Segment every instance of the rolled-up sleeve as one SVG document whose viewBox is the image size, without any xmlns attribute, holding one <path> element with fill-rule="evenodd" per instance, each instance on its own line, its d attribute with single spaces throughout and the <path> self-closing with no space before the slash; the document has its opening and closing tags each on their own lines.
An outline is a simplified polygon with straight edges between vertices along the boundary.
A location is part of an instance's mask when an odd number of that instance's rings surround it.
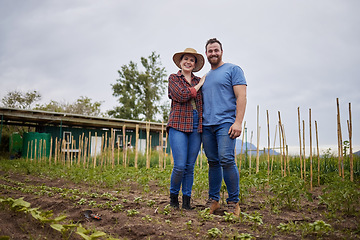
<svg viewBox="0 0 360 240">
<path fill-rule="evenodd" d="M 168 97 L 173 100 L 179 102 L 186 102 L 190 100 L 191 98 L 195 98 L 197 94 L 196 89 L 193 87 L 187 86 L 183 79 L 179 75 L 175 74 L 171 74 L 169 77 L 168 93 Z"/>
</svg>

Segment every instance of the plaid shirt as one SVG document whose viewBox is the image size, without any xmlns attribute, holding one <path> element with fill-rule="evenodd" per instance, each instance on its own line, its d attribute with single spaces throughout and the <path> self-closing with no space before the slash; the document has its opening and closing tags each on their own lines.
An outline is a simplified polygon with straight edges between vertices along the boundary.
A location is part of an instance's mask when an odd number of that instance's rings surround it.
<svg viewBox="0 0 360 240">
<path fill-rule="evenodd" d="M 197 93 L 194 86 L 198 84 L 200 80 L 200 78 L 192 74 L 191 85 L 187 82 L 185 78 L 181 73 L 179 70 L 177 74 L 173 74 L 169 75 L 168 96 L 171 100 L 171 108 L 167 128 L 171 127 L 179 131 L 186 132 L 193 132 L 193 107 L 191 103 L 191 99 L 195 99 L 196 107 L 198 113 L 199 119 L 198 132 L 202 132 L 202 116 L 203 110 L 202 97 L 202 93 L 200 89 Z"/>
</svg>

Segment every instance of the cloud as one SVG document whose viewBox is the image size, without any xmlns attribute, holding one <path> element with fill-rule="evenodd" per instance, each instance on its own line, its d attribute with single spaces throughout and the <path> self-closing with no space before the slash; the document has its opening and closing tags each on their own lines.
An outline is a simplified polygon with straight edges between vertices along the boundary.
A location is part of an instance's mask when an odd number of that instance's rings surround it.
<svg viewBox="0 0 360 240">
<path fill-rule="evenodd" d="M 70 1 L 40 0 L 16 1 L 0 0 L 0 97 L 13 90 L 37 90 L 42 94 L 44 102 L 55 101 L 73 101 L 81 96 L 85 96 L 97 101 L 105 101 L 103 105 L 104 110 L 112 109 L 117 103 L 112 94 L 111 86 L 118 77 L 117 71 L 123 65 L 133 61 L 140 64 L 140 58 L 149 56 L 153 50 L 159 54 L 168 74 L 178 71 L 172 60 L 172 54 L 191 46 L 203 54 L 206 40 L 215 36 L 222 41 L 224 48 L 224 61 L 239 64 L 243 69 L 248 82 L 248 104 L 245 118 L 249 131 L 256 131 L 256 106 L 260 105 L 261 145 L 267 146 L 266 109 L 270 114 L 272 140 L 279 110 L 285 124 L 288 144 L 295 147 L 298 143 L 297 106 L 301 109 L 302 120 L 308 121 L 308 108 L 312 109 L 313 119 L 318 121 L 320 143 L 325 146 L 337 144 L 336 129 L 336 98 L 340 99 L 344 139 L 346 139 L 346 121 L 348 117 L 348 103 L 352 102 L 354 134 L 359 131 L 360 98 L 358 94 L 360 71 L 357 65 L 360 61 L 360 33 L 357 29 L 360 24 L 360 17 L 358 13 L 360 2 L 355 0 L 341 1 L 331 0 L 309 1 L 288 1 L 284 0 L 266 1 L 226 0 L 220 3 L 213 0 L 194 1 L 186 0 L 181 2 L 161 0 L 148 1 L 132 0 L 115 1 L 75 0 Z M 204 68 L 197 75 L 202 76 L 210 68 L 207 62 Z M 359 136 L 354 135 L 354 144 L 360 149 Z"/>
</svg>

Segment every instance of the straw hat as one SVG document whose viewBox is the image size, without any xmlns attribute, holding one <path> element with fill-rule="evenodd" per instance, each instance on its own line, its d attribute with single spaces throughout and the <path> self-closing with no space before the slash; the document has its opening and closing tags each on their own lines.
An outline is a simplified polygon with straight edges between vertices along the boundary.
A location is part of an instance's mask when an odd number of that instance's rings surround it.
<svg viewBox="0 0 360 240">
<path fill-rule="evenodd" d="M 173 60 L 176 65 L 180 68 L 181 68 L 180 64 L 181 58 L 184 54 L 190 54 L 194 56 L 197 60 L 196 65 L 195 63 L 195 67 L 193 71 L 193 72 L 197 72 L 197 71 L 201 70 L 204 65 L 204 58 L 201 54 L 197 53 L 197 52 L 195 49 L 191 48 L 186 48 L 183 52 L 179 52 L 174 54 L 173 56 Z"/>
</svg>

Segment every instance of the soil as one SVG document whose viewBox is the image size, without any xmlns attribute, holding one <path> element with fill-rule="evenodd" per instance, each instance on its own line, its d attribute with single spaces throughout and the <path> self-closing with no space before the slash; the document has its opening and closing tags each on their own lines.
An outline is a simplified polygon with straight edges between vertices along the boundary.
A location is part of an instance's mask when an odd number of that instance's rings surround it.
<svg viewBox="0 0 360 240">
<path fill-rule="evenodd" d="M 225 204 L 211 219 L 206 220 L 200 216 L 199 211 L 204 210 L 206 192 L 203 199 L 197 198 L 192 200 L 192 206 L 196 208 L 190 211 L 173 209 L 166 215 L 164 210 L 169 203 L 169 198 L 155 182 L 150 187 L 150 191 L 146 192 L 143 187 L 135 183 L 121 183 L 125 186 L 118 190 L 91 186 L 84 182 L 80 184 L 63 179 L 54 179 L 44 176 L 37 176 L 15 173 L 0 172 L 1 176 L 6 176 L 0 179 L 0 184 L 12 187 L 32 187 L 37 189 L 33 191 L 21 191 L 15 188 L 0 188 L 0 198 L 10 198 L 17 199 L 23 197 L 25 201 L 30 202 L 32 207 L 38 208 L 42 211 L 52 211 L 53 217 L 65 214 L 67 216 L 65 223 L 73 222 L 87 229 L 101 231 L 114 238 L 121 239 L 170 239 L 174 240 L 189 239 L 211 239 L 207 231 L 213 228 L 218 228 L 222 233 L 216 239 L 250 239 L 248 238 L 240 238 L 240 233 L 249 233 L 254 239 L 360 239 L 359 232 L 359 214 L 352 216 L 341 215 L 341 218 L 329 218 L 325 207 L 320 205 L 317 197 L 322 189 L 314 189 L 313 195 L 314 201 L 304 203 L 300 209 L 293 210 L 287 209 L 282 209 L 276 214 L 266 204 L 266 193 L 255 189 L 241 206 L 241 210 L 249 214 L 256 212 L 261 213 L 263 224 L 259 225 L 248 221 L 229 222 L 224 219 Z M 50 227 L 50 223 L 41 223 L 30 215 L 23 212 L 16 212 L 5 205 L 0 203 L 0 212 L 2 217 L 0 221 L 0 239 L 83 239 L 75 230 L 66 232 L 62 234 Z M 281 223 L 312 223 L 318 220 L 322 220 L 332 225 L 333 231 L 321 235 L 314 233 L 305 233 L 301 231 L 289 232 L 282 232 L 277 227 Z M 49 193 L 38 187 L 42 186 L 72 189 L 76 192 L 97 193 L 90 196 L 81 196 L 74 194 Z M 109 202 L 113 204 L 119 203 L 124 207 L 119 211 L 113 211 L 110 207 L 106 207 Z M 84 214 L 85 210 L 90 210 L 102 219 L 86 218 Z M 105 196 L 109 193 L 118 200 L 111 200 Z M 80 198 L 86 199 L 88 204 L 80 204 Z M 130 216 L 130 211 L 138 211 L 134 216 Z M 90 201 L 96 202 L 96 206 L 89 206 Z M 154 204 L 149 204 L 151 199 Z"/>
</svg>

